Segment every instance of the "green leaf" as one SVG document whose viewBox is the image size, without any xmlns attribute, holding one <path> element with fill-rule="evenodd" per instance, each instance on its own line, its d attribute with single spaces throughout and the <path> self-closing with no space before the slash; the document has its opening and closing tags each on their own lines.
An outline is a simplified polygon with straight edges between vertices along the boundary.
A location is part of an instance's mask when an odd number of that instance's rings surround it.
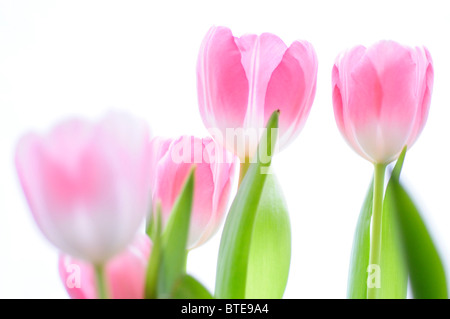
<svg viewBox="0 0 450 319">
<path fill-rule="evenodd" d="M 381 271 L 381 288 L 377 290 L 377 298 L 405 298 L 407 285 L 407 273 L 399 251 L 399 241 L 393 228 L 393 217 L 389 205 L 392 196 L 388 186 L 383 205 L 381 255 L 380 257 L 381 263 L 380 267 Z M 347 297 L 353 299 L 367 299 L 367 287 L 368 269 L 370 253 L 370 229 L 373 205 L 373 179 L 362 207 L 355 232 L 352 250 L 348 282 Z M 391 176 L 399 177 L 401 172 L 406 151 L 406 146 L 399 157 Z"/>
<path fill-rule="evenodd" d="M 273 299 L 282 298 L 287 282 L 289 272 L 291 253 L 291 234 L 289 216 L 284 197 L 275 175 L 271 174 L 266 179 L 257 211 L 252 234 L 248 264 L 247 273 L 246 293 L 245 297 L 249 299 Z"/>
<path fill-rule="evenodd" d="M 157 227 L 160 225 L 157 225 L 156 220 L 156 214 L 154 214 L 152 207 L 148 215 L 149 217 L 146 221 L 146 233 L 151 239 L 153 241 L 156 235 Z"/>
<path fill-rule="evenodd" d="M 446 279 L 444 268 L 432 239 L 423 220 L 418 210 L 410 197 L 399 182 L 397 178 L 391 178 L 391 190 L 393 194 L 391 204 L 401 240 L 401 245 L 403 253 L 409 273 L 414 298 L 422 299 L 426 299 L 430 298 L 435 299 L 439 298 L 446 299 L 448 298 Z"/>
<path fill-rule="evenodd" d="M 194 184 L 194 174 L 195 168 L 192 168 L 190 173 L 178 198 L 174 205 L 164 232 L 161 239 L 161 247 L 162 247 L 160 268 L 158 282 L 158 298 L 168 298 L 176 281 L 184 275 L 185 275 L 187 255 L 187 244 L 190 221 L 193 198 Z"/>
<path fill-rule="evenodd" d="M 408 274 L 401 250 L 401 243 L 395 223 L 395 217 L 393 212 L 391 203 L 394 199 L 395 194 L 393 194 L 391 184 L 393 179 L 398 179 L 400 175 L 402 168 L 406 151 L 406 146 L 400 156 L 396 164 L 387 187 L 383 204 L 382 227 L 380 261 L 380 287 L 377 291 L 377 299 L 405 299 L 407 295 Z"/>
<path fill-rule="evenodd" d="M 367 269 L 369 264 L 370 246 L 370 227 L 372 214 L 373 200 L 373 179 L 368 191 L 359 215 L 354 237 L 349 270 L 347 293 L 347 297 L 351 299 L 367 299 L 367 276 L 368 278 Z"/>
<path fill-rule="evenodd" d="M 215 298 L 245 298 L 248 266 L 253 226 L 256 218 L 258 207 L 269 167 L 277 136 L 277 130 L 272 130 L 278 127 L 278 123 L 279 111 L 275 111 L 270 118 L 266 127 L 267 128 L 262 137 L 258 146 L 256 163 L 251 164 L 238 190 L 227 217 L 222 235 L 220 244 L 216 277 Z"/>
<path fill-rule="evenodd" d="M 153 235 L 152 243 L 153 241 L 152 249 L 147 268 L 146 280 L 145 291 L 145 299 L 156 299 L 157 297 L 158 276 L 160 267 L 161 259 L 161 227 L 162 229 L 161 220 L 161 208 L 159 202 L 158 204 L 155 216 L 152 223 Z"/>
<path fill-rule="evenodd" d="M 185 275 L 176 282 L 173 288 L 172 299 L 213 299 L 211 294 L 203 285 L 190 275 Z"/>
<path fill-rule="evenodd" d="M 405 146 L 402 151 L 391 174 L 391 178 L 395 178 L 398 180 L 400 177 L 401 172 L 403 165 L 407 149 L 407 147 Z"/>
</svg>

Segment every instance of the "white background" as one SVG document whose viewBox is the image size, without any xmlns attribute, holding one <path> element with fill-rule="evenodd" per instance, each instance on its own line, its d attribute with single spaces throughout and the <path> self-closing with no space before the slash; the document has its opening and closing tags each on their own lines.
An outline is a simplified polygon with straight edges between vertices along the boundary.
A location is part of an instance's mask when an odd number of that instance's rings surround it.
<svg viewBox="0 0 450 319">
<path fill-rule="evenodd" d="M 0 298 L 67 298 L 57 271 L 57 251 L 42 235 L 34 222 L 19 185 L 13 161 L 15 144 L 21 135 L 30 130 L 45 132 L 62 119 L 75 115 L 95 119 L 111 108 L 125 110 L 148 121 L 155 135 L 176 136 L 183 134 L 207 135 L 198 111 L 195 67 L 199 47 L 203 37 L 212 25 L 223 25 L 231 28 L 235 34 L 272 32 L 289 44 L 296 39 L 303 39 L 312 43 L 318 55 L 319 69 L 316 98 L 304 130 L 292 144 L 275 158 L 274 166 L 284 190 L 290 212 L 293 237 L 291 270 L 285 298 L 345 298 L 348 266 L 355 224 L 372 174 L 372 166 L 351 150 L 339 133 L 334 120 L 331 95 L 331 71 L 335 57 L 340 51 L 358 44 L 369 45 L 381 39 L 391 39 L 404 44 L 427 46 L 434 60 L 435 84 L 428 122 L 418 141 L 407 155 L 402 176 L 408 188 L 414 195 L 438 244 L 450 274 L 450 214 L 448 200 L 450 193 L 450 76 L 450 11 L 443 1 L 233 1 L 64 1 L 0 1 Z M 216 260 L 221 232 L 210 241 L 191 253 L 188 262 L 188 271 L 213 290 Z"/>
</svg>

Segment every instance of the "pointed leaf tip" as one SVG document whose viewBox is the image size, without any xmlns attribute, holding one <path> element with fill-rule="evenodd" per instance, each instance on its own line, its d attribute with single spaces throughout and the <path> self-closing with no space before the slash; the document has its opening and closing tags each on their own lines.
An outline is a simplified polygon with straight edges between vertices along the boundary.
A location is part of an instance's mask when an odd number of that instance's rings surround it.
<svg viewBox="0 0 450 319">
<path fill-rule="evenodd" d="M 233 298 L 243 299 L 246 295 L 247 272 L 248 268 L 252 234 L 258 208 L 267 175 L 267 170 L 270 166 L 272 153 L 275 147 L 277 132 L 272 129 L 278 129 L 278 121 L 279 113 L 275 111 L 268 120 L 265 132 L 261 138 L 257 151 L 257 161 L 251 164 L 238 190 L 227 217 L 222 235 L 217 266 L 216 278 L 215 297 L 228 299 Z"/>
<path fill-rule="evenodd" d="M 158 282 L 158 297 L 169 297 L 177 280 L 185 274 L 187 255 L 187 244 L 189 231 L 194 189 L 194 182 L 195 166 L 193 166 L 175 203 L 161 239 L 161 261 Z"/>
</svg>

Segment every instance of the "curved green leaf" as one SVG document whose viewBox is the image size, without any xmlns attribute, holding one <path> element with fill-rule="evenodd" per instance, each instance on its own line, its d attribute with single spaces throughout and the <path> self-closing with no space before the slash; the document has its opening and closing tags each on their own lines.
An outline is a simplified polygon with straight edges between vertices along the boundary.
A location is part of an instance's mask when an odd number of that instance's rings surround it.
<svg viewBox="0 0 450 319">
<path fill-rule="evenodd" d="M 407 273 L 403 262 L 399 253 L 399 244 L 398 237 L 394 234 L 397 232 L 393 228 L 393 217 L 389 205 L 392 195 L 388 187 L 386 191 L 386 195 L 383 203 L 381 255 L 380 260 L 381 278 L 380 276 L 381 285 L 377 292 L 377 298 L 405 298 L 407 285 Z M 362 207 L 355 232 L 352 250 L 349 272 L 347 293 L 347 297 L 353 299 L 367 299 L 367 288 L 368 270 L 370 251 L 370 229 L 373 205 L 373 179 Z M 404 158 L 406 151 L 406 146 L 399 157 L 393 171 L 392 176 L 399 177 L 403 164 Z"/>
<path fill-rule="evenodd" d="M 407 295 L 408 274 L 401 250 L 401 243 L 395 223 L 395 217 L 393 212 L 391 203 L 395 194 L 393 194 L 391 184 L 393 180 L 399 178 L 402 168 L 406 151 L 406 146 L 402 152 L 396 164 L 387 187 L 383 204 L 382 227 L 380 261 L 380 289 L 377 289 L 377 299 L 405 299 Z"/>
<path fill-rule="evenodd" d="M 263 135 L 258 146 L 256 163 L 251 164 L 238 190 L 227 217 L 221 239 L 218 260 L 216 277 L 215 298 L 245 298 L 247 277 L 248 264 L 253 227 L 257 211 L 267 174 L 266 173 L 270 166 L 272 153 L 274 149 L 276 140 L 278 123 L 279 111 L 275 111 L 270 118 L 267 125 L 267 129 Z"/>
<path fill-rule="evenodd" d="M 174 205 L 164 232 L 161 238 L 161 259 L 158 283 L 158 298 L 165 298 L 170 296 L 175 282 L 185 274 L 187 254 L 187 244 L 194 189 L 194 178 L 195 166 L 191 171 L 187 179 L 181 192 Z"/>
<path fill-rule="evenodd" d="M 370 246 L 370 227 L 372 214 L 373 200 L 373 179 L 368 191 L 359 215 L 354 237 L 349 270 L 347 293 L 347 297 L 351 299 L 367 299 L 367 268 L 369 264 Z"/>
<path fill-rule="evenodd" d="M 413 294 L 415 298 L 422 299 L 435 299 L 439 298 L 446 299 L 448 298 L 446 279 L 444 268 L 432 239 L 423 220 L 422 219 L 418 210 L 408 194 L 404 189 L 396 178 L 391 178 L 392 182 L 390 186 L 393 194 L 393 199 L 391 203 L 391 208 L 395 218 L 401 240 L 401 245 L 404 257 L 408 268 Z"/>
<path fill-rule="evenodd" d="M 158 294 L 157 290 L 158 284 L 158 278 L 161 261 L 161 208 L 159 202 L 158 204 L 154 218 L 152 215 L 153 220 L 152 225 L 153 236 L 152 241 L 153 243 L 151 252 L 148 263 L 146 275 L 145 294 L 145 299 L 156 299 Z"/>
<path fill-rule="evenodd" d="M 251 241 L 247 272 L 246 298 L 251 299 L 273 299 L 282 298 L 284 293 L 288 278 L 291 254 L 291 234 L 289 216 L 284 197 L 275 175 L 272 174 L 267 176 L 262 193 L 255 219 Z"/>
<path fill-rule="evenodd" d="M 211 294 L 203 285 L 190 275 L 185 275 L 176 282 L 173 288 L 172 299 L 213 299 Z"/>
</svg>

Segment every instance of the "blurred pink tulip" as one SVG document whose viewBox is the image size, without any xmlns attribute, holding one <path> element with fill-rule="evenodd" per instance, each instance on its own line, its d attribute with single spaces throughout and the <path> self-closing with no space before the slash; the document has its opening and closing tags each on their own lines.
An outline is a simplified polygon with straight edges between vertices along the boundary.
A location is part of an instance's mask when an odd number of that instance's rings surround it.
<svg viewBox="0 0 450 319">
<path fill-rule="evenodd" d="M 204 123 L 216 140 L 238 156 L 242 161 L 253 156 L 256 149 L 260 133 L 255 141 L 249 135 L 264 128 L 269 117 L 277 109 L 281 110 L 279 124 L 279 149 L 284 148 L 298 135 L 306 120 L 313 102 L 316 89 L 317 67 L 318 67 L 316 54 L 311 44 L 305 41 L 294 41 L 289 48 L 279 37 L 269 33 L 264 33 L 259 36 L 251 34 L 238 38 L 233 36 L 231 30 L 225 27 L 212 27 L 204 38 L 198 57 L 197 70 L 197 82 L 200 113 Z M 240 143 L 247 140 L 245 148 L 236 147 L 234 134 L 226 133 L 227 129 L 242 129 L 237 134 Z M 217 132 L 221 132 L 221 138 L 217 138 Z"/>
<path fill-rule="evenodd" d="M 15 161 L 20 181 L 32 213 L 39 228 L 50 241 L 63 252 L 80 259 L 96 264 L 102 264 L 119 252 L 123 251 L 133 239 L 150 206 L 150 160 L 149 133 L 146 124 L 122 114 L 111 113 L 96 124 L 80 120 L 70 120 L 57 126 L 46 136 L 29 134 L 22 138 L 17 146 Z"/>
<path fill-rule="evenodd" d="M 148 261 L 151 249 L 151 242 L 147 235 L 141 233 L 129 247 L 124 251 L 109 261 L 106 265 L 105 274 L 106 284 L 108 288 L 108 295 L 114 299 L 143 299 L 144 295 L 145 281 Z M 91 264 L 75 259 L 68 255 L 61 254 L 59 260 L 59 273 L 62 281 L 70 297 L 74 299 L 97 299 L 97 294 L 96 280 L 94 268 Z"/>
<path fill-rule="evenodd" d="M 405 145 L 410 148 L 415 141 L 425 125 L 429 109 L 434 75 L 431 56 L 425 47 L 410 48 L 391 41 L 381 41 L 368 48 L 358 46 L 339 55 L 333 68 L 332 75 L 333 100 L 335 117 L 339 129 L 353 149 L 369 161 L 381 164 L 390 162 L 396 159 Z"/>
<path fill-rule="evenodd" d="M 167 222 L 174 203 L 179 195 L 190 170 L 192 166 L 196 165 L 193 208 L 191 215 L 191 221 L 188 242 L 188 249 L 196 247 L 207 241 L 217 230 L 221 223 L 226 212 L 236 168 L 237 159 L 210 138 L 201 139 L 188 136 L 184 136 L 177 139 L 170 139 L 154 138 L 151 143 L 152 153 L 155 157 L 153 161 L 152 180 L 153 202 L 155 207 L 160 201 L 162 213 L 163 227 Z"/>
</svg>

